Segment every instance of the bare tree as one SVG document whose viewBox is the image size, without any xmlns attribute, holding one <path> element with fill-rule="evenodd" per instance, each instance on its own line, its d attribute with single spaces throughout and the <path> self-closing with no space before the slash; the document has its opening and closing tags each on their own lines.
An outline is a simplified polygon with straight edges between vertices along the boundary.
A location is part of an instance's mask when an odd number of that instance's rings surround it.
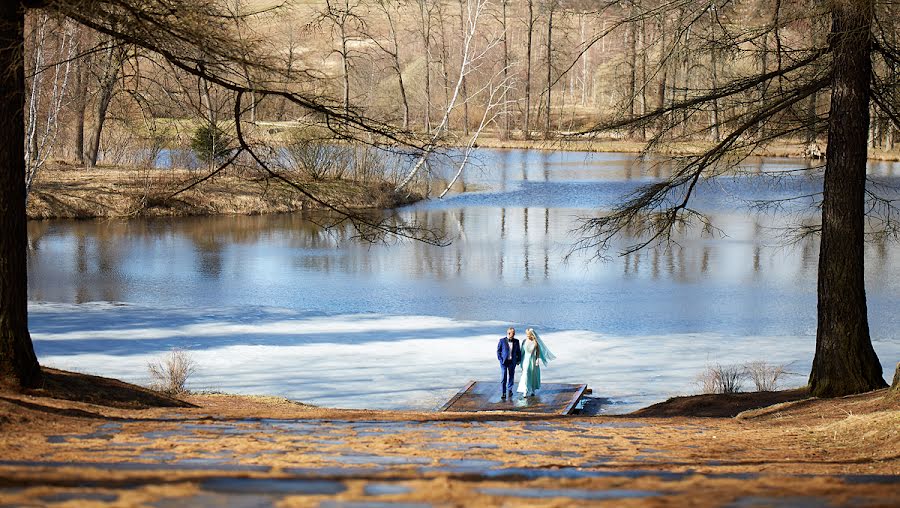
<svg viewBox="0 0 900 508">
<path fill-rule="evenodd" d="M 341 65 L 341 76 L 343 84 L 343 104 L 345 115 L 350 113 L 350 44 L 356 34 L 362 31 L 364 23 L 357 12 L 360 7 L 360 3 L 347 0 L 326 0 L 326 6 L 322 16 L 331 23 L 338 38 L 339 47 L 336 51 L 340 57 Z"/>
<path fill-rule="evenodd" d="M 525 139 L 530 139 L 531 135 L 530 131 L 531 123 L 531 97 L 532 75 L 532 55 L 534 26 L 536 23 L 533 0 L 527 0 L 527 8 L 528 16 L 526 22 L 526 31 L 527 35 L 526 50 L 526 65 L 524 89 L 524 112 L 525 116 L 524 121 L 524 135 Z"/>
<path fill-rule="evenodd" d="M 503 60 L 502 64 L 504 76 L 504 82 L 509 84 L 509 69 L 511 64 L 509 54 L 507 10 L 508 0 L 501 0 L 502 15 L 501 19 L 503 39 Z M 509 139 L 510 135 L 509 97 L 508 97 L 510 86 L 504 87 L 503 106 L 503 124 L 502 135 L 503 139 Z"/>
<path fill-rule="evenodd" d="M 462 42 L 462 55 L 458 77 L 440 121 L 415 164 L 397 186 L 398 191 L 410 183 L 423 166 L 427 165 L 428 159 L 438 145 L 441 133 L 448 124 L 451 115 L 458 104 L 461 94 L 462 80 L 481 62 L 486 59 L 486 55 L 501 42 L 502 37 L 490 37 L 482 44 L 478 44 L 479 25 L 489 5 L 489 0 L 466 0 L 466 30 Z"/>
<path fill-rule="evenodd" d="M 400 52 L 400 46 L 397 35 L 397 23 L 395 17 L 400 14 L 392 14 L 393 7 L 396 3 L 385 0 L 378 0 L 377 5 L 384 15 L 388 23 L 388 34 L 390 46 L 381 43 L 377 38 L 373 37 L 373 39 L 376 43 L 391 59 L 391 66 L 396 74 L 398 83 L 399 90 L 402 102 L 403 112 L 402 128 L 405 130 L 409 129 L 410 115 L 410 108 L 406 88 L 403 77 L 403 70 L 401 65 Z"/>
<path fill-rule="evenodd" d="M 51 20 L 47 14 L 43 13 L 37 17 L 30 39 L 34 49 L 29 68 L 28 85 L 29 90 L 26 123 L 25 160 L 26 166 L 25 185 L 26 199 L 36 175 L 53 151 L 59 130 L 60 114 L 69 86 L 72 64 L 76 52 L 77 26 L 66 20 Z M 56 27 L 53 44 L 47 31 Z M 46 90 L 48 84 L 50 89 Z"/>
<path fill-rule="evenodd" d="M 106 44 L 106 48 L 100 59 L 99 68 L 97 97 L 94 112 L 93 124 L 88 134 L 86 150 L 84 157 L 86 165 L 91 168 L 97 165 L 99 155 L 101 138 L 109 107 L 119 75 L 127 54 L 127 47 L 121 44 L 117 44 L 110 40 Z"/>
</svg>

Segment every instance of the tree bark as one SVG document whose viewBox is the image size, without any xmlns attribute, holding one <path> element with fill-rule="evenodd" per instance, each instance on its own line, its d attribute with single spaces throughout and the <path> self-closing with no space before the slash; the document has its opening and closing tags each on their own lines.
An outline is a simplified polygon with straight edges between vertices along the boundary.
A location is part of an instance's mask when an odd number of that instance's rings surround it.
<svg viewBox="0 0 900 508">
<path fill-rule="evenodd" d="M 873 15 L 873 0 L 835 0 L 832 4 L 831 48 L 833 53 L 832 90 L 825 172 L 818 282 L 818 322 L 815 355 L 809 380 L 810 394 L 819 397 L 832 397 L 864 392 L 887 386 L 882 377 L 882 368 L 873 348 L 869 333 L 864 278 L 864 199 L 866 171 L 871 69 L 871 30 Z"/>
<path fill-rule="evenodd" d="M 41 379 L 41 372 L 28 330 L 27 307 L 27 275 L 26 252 L 27 238 L 25 204 L 24 114 L 25 94 L 24 63 L 24 6 L 18 2 L 1 2 L 0 7 L 0 128 L 7 138 L 0 145 L 0 239 L 0 386 L 14 389 L 37 386 Z"/>
</svg>

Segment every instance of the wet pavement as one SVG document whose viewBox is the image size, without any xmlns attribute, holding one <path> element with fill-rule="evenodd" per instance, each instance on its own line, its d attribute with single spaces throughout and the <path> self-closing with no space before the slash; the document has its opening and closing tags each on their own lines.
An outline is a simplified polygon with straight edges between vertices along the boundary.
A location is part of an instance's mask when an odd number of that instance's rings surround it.
<svg viewBox="0 0 900 508">
<path fill-rule="evenodd" d="M 540 505 L 561 506 L 652 502 L 656 506 L 702 505 L 744 507 L 767 506 L 888 506 L 900 498 L 900 476 L 889 474 L 805 474 L 802 466 L 759 463 L 756 471 L 747 471 L 745 452 L 735 454 L 734 461 L 710 459 L 703 447 L 714 429 L 698 425 L 663 428 L 679 438 L 659 441 L 660 428 L 640 422 L 585 418 L 542 421 L 510 419 L 498 416 L 496 420 L 372 421 L 327 419 L 137 420 L 98 424 L 86 432 L 49 434 L 39 452 L 0 459 L 0 506 L 44 505 L 141 506 L 165 507 L 182 506 L 305 506 L 338 507 L 500 505 Z"/>
</svg>

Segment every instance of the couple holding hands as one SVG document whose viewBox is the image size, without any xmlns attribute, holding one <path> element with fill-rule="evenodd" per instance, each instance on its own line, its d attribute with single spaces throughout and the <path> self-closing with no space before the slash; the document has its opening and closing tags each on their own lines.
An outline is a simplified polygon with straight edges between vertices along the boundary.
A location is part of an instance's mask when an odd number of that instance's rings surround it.
<svg viewBox="0 0 900 508">
<path fill-rule="evenodd" d="M 532 397 L 540 386 L 540 361 L 545 365 L 555 358 L 532 327 L 526 330 L 526 339 L 522 345 L 515 337 L 515 328 L 509 327 L 505 338 L 501 338 L 497 346 L 497 357 L 501 367 L 501 399 L 512 398 L 515 373 L 517 365 L 522 367 L 522 374 L 517 391 L 523 393 L 525 397 Z"/>
</svg>

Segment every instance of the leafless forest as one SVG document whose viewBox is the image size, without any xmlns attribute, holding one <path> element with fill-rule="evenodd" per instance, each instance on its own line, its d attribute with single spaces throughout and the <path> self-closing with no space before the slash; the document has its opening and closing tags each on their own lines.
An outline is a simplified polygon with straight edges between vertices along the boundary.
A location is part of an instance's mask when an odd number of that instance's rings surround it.
<svg viewBox="0 0 900 508">
<path fill-rule="evenodd" d="M 727 87 L 721 99 L 704 100 L 603 135 L 616 140 L 716 142 L 755 105 L 781 93 L 812 71 L 797 62 L 825 43 L 831 25 L 820 1 L 740 0 L 704 4 L 682 1 L 597 2 L 554 0 L 506 0 L 413 1 L 335 0 L 281 3 L 268 0 L 223 0 L 232 16 L 210 30 L 235 30 L 247 44 L 248 55 L 267 55 L 266 66 L 233 64 L 229 72 L 252 88 L 274 83 L 317 96 L 322 102 L 419 137 L 425 145 L 440 142 L 471 148 L 481 139 L 518 140 L 587 137 L 595 127 L 630 119 Z M 165 149 L 210 144 L 208 159 L 227 154 L 234 124 L 234 94 L 172 66 L 157 55 L 107 37 L 73 21 L 35 10 L 28 17 L 26 40 L 28 184 L 47 160 L 82 165 L 147 166 Z M 294 144 L 336 135 L 320 115 L 276 95 L 258 99 L 249 93 L 240 113 L 257 134 Z M 822 133 L 829 102 L 828 94 L 819 91 L 779 112 L 771 127 L 746 134 L 757 143 L 776 141 L 802 146 L 812 157 L 824 152 Z M 890 123 L 891 112 L 880 108 L 877 100 L 872 102 L 870 147 L 892 151 L 899 136 Z M 875 59 L 874 80 L 896 84 L 897 61 Z M 328 157 L 306 149 L 299 163 L 313 169 Z M 878 26 L 884 40 L 897 41 L 898 25 Z M 733 86 L 772 72 L 776 79 L 759 80 L 734 93 Z M 185 167 L 177 151 L 167 164 Z"/>
</svg>

